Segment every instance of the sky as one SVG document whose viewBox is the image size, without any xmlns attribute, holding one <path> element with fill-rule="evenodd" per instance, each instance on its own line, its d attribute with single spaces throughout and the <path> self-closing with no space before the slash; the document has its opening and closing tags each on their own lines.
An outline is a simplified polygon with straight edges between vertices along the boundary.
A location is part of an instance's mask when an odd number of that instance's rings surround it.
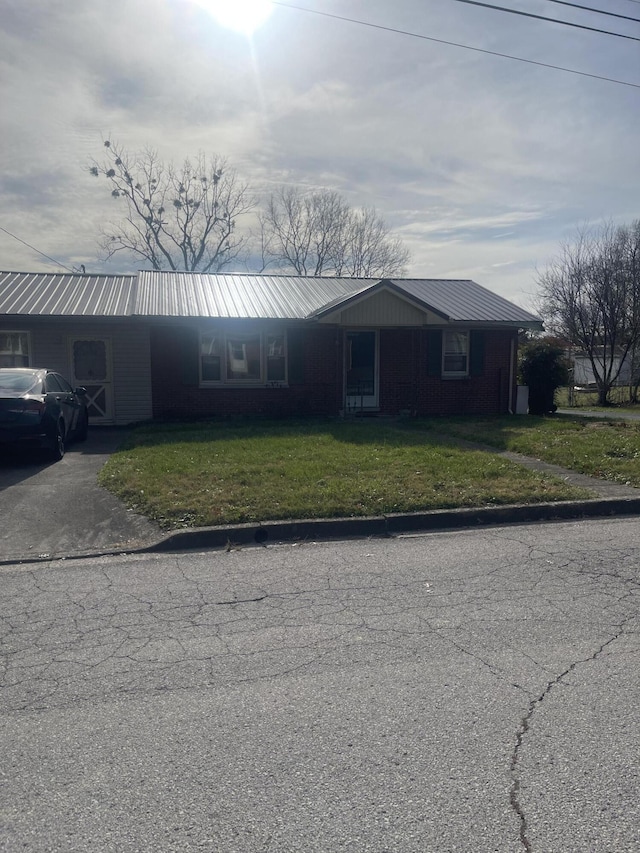
<svg viewBox="0 0 640 853">
<path fill-rule="evenodd" d="M 353 207 L 374 206 L 411 252 L 408 275 L 429 278 L 471 278 L 524 307 L 535 307 L 536 276 L 580 226 L 629 222 L 640 217 L 640 42 L 450 0 L 307 0 L 274 4 L 266 20 L 251 36 L 222 25 L 212 12 L 213 0 L 0 0 L 0 270 L 60 272 L 83 264 L 88 272 L 134 272 L 141 263 L 121 255 L 104 262 L 97 244 L 102 224 L 119 219 L 121 209 L 110 195 L 107 181 L 89 175 L 90 162 L 102 158 L 103 140 L 112 139 L 132 152 L 151 145 L 164 159 L 178 162 L 201 151 L 226 157 L 262 202 L 280 185 L 339 190 Z M 640 38 L 640 23 L 589 12 L 550 0 L 493 0 L 496 5 Z M 574 0 L 579 4 L 640 19 L 640 0 Z M 585 76 L 492 55 L 482 50 L 579 71 Z M 250 216 L 238 227 L 256 229 Z"/>
</svg>

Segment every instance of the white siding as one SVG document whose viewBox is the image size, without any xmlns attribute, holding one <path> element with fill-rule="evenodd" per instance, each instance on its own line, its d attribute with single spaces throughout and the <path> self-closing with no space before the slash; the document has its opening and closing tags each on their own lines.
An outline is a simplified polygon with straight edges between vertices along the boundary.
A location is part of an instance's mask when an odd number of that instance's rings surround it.
<svg viewBox="0 0 640 853">
<path fill-rule="evenodd" d="M 116 423 L 125 424 L 152 418 L 152 402 L 150 356 L 150 338 L 148 325 L 138 324 L 132 327 L 127 325 L 120 327 L 118 334 L 113 336 L 113 359 Z"/>
<path fill-rule="evenodd" d="M 141 323 L 99 322 L 34 322 L 30 319 L 0 321 L 1 328 L 17 328 L 30 332 L 31 366 L 51 368 L 71 379 L 72 373 L 70 341 L 84 336 L 103 337 L 111 340 L 113 378 L 114 424 L 123 425 L 152 418 L 152 408 L 149 330 L 147 325 Z"/>
<path fill-rule="evenodd" d="M 382 291 L 360 301 L 344 310 L 338 311 L 324 318 L 325 322 L 337 322 L 341 325 L 350 327 L 419 326 L 429 323 L 442 323 L 442 319 L 410 302 L 387 291 Z"/>
<path fill-rule="evenodd" d="M 574 385 L 579 386 L 595 385 L 595 376 L 588 356 L 578 355 L 574 355 Z M 615 373 L 620 367 L 620 372 L 617 378 L 615 384 L 619 386 L 628 385 L 631 381 L 631 360 L 628 356 L 620 366 L 620 357 L 613 357 L 613 369 Z M 604 371 L 604 367 L 601 356 L 596 359 L 601 375 Z"/>
</svg>

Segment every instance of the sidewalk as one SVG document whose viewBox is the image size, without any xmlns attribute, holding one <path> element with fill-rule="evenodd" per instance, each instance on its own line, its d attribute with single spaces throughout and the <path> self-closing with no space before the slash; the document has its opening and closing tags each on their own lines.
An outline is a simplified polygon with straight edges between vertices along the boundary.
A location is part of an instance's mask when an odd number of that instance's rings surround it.
<svg viewBox="0 0 640 853">
<path fill-rule="evenodd" d="M 620 412 L 615 409 L 597 410 L 599 411 L 577 408 L 558 408 L 557 414 L 569 415 L 574 416 L 592 418 L 636 421 L 640 420 L 640 413 L 628 412 Z"/>
</svg>

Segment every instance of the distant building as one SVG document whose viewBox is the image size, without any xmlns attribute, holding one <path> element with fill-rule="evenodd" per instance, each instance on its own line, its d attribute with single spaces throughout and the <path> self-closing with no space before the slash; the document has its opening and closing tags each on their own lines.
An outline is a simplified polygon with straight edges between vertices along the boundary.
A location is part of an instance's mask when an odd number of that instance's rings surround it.
<svg viewBox="0 0 640 853">
<path fill-rule="evenodd" d="M 573 366 L 573 385 L 578 388 L 587 388 L 596 386 L 596 381 L 592 365 L 589 356 L 584 353 L 572 353 L 570 356 Z M 613 358 L 614 370 L 614 374 L 620 366 L 620 371 L 614 383 L 615 386 L 628 386 L 632 380 L 632 363 L 631 358 L 628 354 L 624 359 L 621 354 Z M 602 352 L 596 354 L 596 363 L 603 366 L 602 357 Z M 604 372 L 604 365 L 602 369 Z"/>
</svg>

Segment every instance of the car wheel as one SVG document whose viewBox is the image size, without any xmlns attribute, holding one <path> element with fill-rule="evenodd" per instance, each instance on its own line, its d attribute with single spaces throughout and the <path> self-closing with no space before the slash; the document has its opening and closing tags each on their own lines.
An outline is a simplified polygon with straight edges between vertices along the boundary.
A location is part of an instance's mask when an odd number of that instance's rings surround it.
<svg viewBox="0 0 640 853">
<path fill-rule="evenodd" d="M 87 440 L 88 434 L 88 417 L 86 409 L 81 416 L 80 423 L 77 430 L 76 437 L 77 441 L 82 442 Z"/>
<path fill-rule="evenodd" d="M 53 443 L 51 451 L 51 456 L 54 461 L 59 461 L 65 456 L 65 431 L 63 423 L 59 423 L 56 429 L 56 433 L 53 439 Z"/>
</svg>

